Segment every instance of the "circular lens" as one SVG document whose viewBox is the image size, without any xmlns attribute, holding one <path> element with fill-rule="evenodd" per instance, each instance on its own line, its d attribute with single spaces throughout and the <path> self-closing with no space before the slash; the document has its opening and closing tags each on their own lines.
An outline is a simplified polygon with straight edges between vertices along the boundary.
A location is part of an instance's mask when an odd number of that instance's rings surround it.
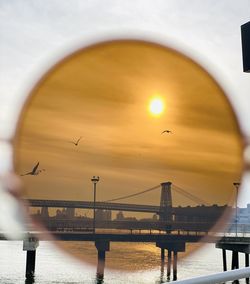
<svg viewBox="0 0 250 284">
<path fill-rule="evenodd" d="M 243 166 L 241 137 L 236 119 L 222 89 L 208 73 L 192 60 L 172 49 L 153 43 L 134 40 L 120 40 L 100 43 L 81 50 L 64 59 L 50 70 L 33 89 L 29 102 L 23 112 L 15 145 L 16 171 L 20 174 L 24 185 L 23 198 L 29 202 L 29 212 L 35 222 L 44 225 L 36 229 L 40 235 L 44 227 L 53 234 L 67 250 L 88 262 L 96 263 L 97 254 L 100 262 L 104 260 L 107 251 L 107 266 L 118 269 L 149 269 L 159 264 L 160 254 L 165 250 L 179 252 L 181 257 L 194 249 L 201 238 L 213 233 L 224 233 L 224 227 L 215 225 L 222 221 L 225 226 L 228 221 L 227 212 L 232 212 L 236 193 L 234 183 L 240 181 Z"/>
</svg>

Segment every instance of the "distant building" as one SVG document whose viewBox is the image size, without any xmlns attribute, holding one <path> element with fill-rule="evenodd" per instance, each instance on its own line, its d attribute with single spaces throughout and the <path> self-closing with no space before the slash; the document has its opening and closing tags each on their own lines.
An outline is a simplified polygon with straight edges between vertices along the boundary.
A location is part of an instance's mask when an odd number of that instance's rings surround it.
<svg viewBox="0 0 250 284">
<path fill-rule="evenodd" d="M 62 210 L 58 209 L 57 208 L 55 218 L 61 219 L 66 217 L 66 210 L 64 207 Z"/>
<path fill-rule="evenodd" d="M 215 204 L 211 206 L 208 206 L 200 205 L 193 207 L 189 206 L 183 207 L 179 206 L 174 208 L 175 213 L 172 217 L 174 221 L 179 222 L 204 222 L 213 223 L 217 221 L 222 215 L 225 211 L 225 209 L 229 209 L 230 208 L 226 206 L 228 205 L 219 206 Z"/>
<path fill-rule="evenodd" d="M 115 220 L 118 221 L 137 221 L 136 217 L 125 217 L 122 211 L 119 211 L 116 216 Z"/>
<path fill-rule="evenodd" d="M 97 209 L 96 212 L 96 220 L 107 221 L 111 221 L 112 217 L 112 215 L 111 210 L 107 210 Z"/>
<path fill-rule="evenodd" d="M 56 212 L 56 216 L 54 217 L 58 218 L 61 218 L 62 216 L 62 211 L 59 209 L 57 209 Z"/>
<path fill-rule="evenodd" d="M 242 232 L 250 232 L 250 204 L 247 204 L 247 207 L 243 208 L 238 207 L 237 210 L 237 214 L 236 213 L 236 208 L 233 208 L 232 212 L 231 225 L 228 229 L 229 232 L 237 232 L 235 231 Z M 236 214 L 237 216 L 237 220 L 236 218 Z"/>
<path fill-rule="evenodd" d="M 66 208 L 65 213 L 65 217 L 71 219 L 75 217 L 75 208 Z"/>
<path fill-rule="evenodd" d="M 239 208 L 238 206 L 237 213 L 237 223 L 242 224 L 250 224 L 250 203 L 249 205 L 248 203 L 246 208 Z M 236 221 L 236 211 L 233 217 L 233 222 L 235 223 Z"/>
<path fill-rule="evenodd" d="M 124 215 L 122 211 L 119 211 L 116 216 L 116 220 L 124 220 Z"/>
<path fill-rule="evenodd" d="M 155 214 L 157 213 L 153 214 L 152 218 L 142 218 L 138 220 L 146 222 L 158 221 L 159 219 L 157 214 Z"/>
<path fill-rule="evenodd" d="M 107 220 L 111 221 L 112 219 L 112 211 L 110 210 L 106 210 L 106 220 Z"/>
<path fill-rule="evenodd" d="M 48 207 L 42 207 L 41 210 L 41 217 L 44 218 L 48 218 L 49 216 L 49 214 Z"/>
<path fill-rule="evenodd" d="M 137 221 L 136 217 L 126 217 L 122 220 L 127 221 Z"/>
<path fill-rule="evenodd" d="M 158 220 L 158 215 L 155 213 L 152 218 L 155 222 L 156 221 Z"/>
</svg>

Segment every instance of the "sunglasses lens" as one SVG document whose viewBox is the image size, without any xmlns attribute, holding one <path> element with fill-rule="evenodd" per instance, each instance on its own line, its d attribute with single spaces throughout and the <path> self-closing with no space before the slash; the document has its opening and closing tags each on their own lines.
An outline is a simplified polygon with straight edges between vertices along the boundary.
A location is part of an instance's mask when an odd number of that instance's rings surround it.
<svg viewBox="0 0 250 284">
<path fill-rule="evenodd" d="M 236 193 L 234 182 L 240 182 L 243 165 L 242 154 L 242 143 L 237 121 L 222 89 L 206 71 L 193 61 L 176 51 L 156 44 L 133 40 L 101 43 L 81 50 L 62 61 L 47 73 L 32 91 L 31 98 L 23 113 L 15 145 L 16 171 L 20 174 L 24 185 L 23 198 L 29 201 L 29 213 L 35 223 L 43 224 L 38 230 L 48 230 L 57 238 L 65 241 L 60 243 L 66 250 L 91 263 L 96 263 L 97 252 L 108 251 L 107 256 L 113 260 L 107 263 L 111 268 L 122 269 L 146 269 L 159 264 L 160 248 L 170 249 L 173 234 L 176 241 L 181 234 L 183 240 L 179 251 L 185 255 L 198 245 L 189 242 L 190 238 L 185 239 L 186 235 L 193 235 L 197 237 L 194 242 L 208 233 L 224 232 L 224 226 L 229 221 L 227 212 L 232 212 Z M 135 251 L 144 253 L 143 259 L 149 259 L 148 264 L 141 260 L 142 255 L 135 259 Z M 122 254 L 127 256 L 120 263 Z"/>
</svg>

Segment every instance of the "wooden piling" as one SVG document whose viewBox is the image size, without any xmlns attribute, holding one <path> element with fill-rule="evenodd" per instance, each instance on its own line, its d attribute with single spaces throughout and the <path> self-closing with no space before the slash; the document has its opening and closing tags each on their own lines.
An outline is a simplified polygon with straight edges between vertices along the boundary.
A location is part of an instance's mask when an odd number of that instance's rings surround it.
<svg viewBox="0 0 250 284">
<path fill-rule="evenodd" d="M 98 252 L 98 256 L 97 271 L 97 282 L 103 280 L 104 276 L 105 261 L 106 251 L 109 251 L 110 249 L 110 242 L 105 240 L 97 240 L 99 241 L 95 241 L 95 245 Z"/>
<path fill-rule="evenodd" d="M 232 251 L 232 266 L 231 268 L 232 270 L 240 268 L 239 267 L 239 255 L 238 251 Z M 235 284 L 239 284 L 239 280 L 235 280 L 231 283 Z"/>
<path fill-rule="evenodd" d="M 163 259 L 161 262 L 160 277 L 160 283 L 164 283 L 164 274 L 165 262 Z"/>
<path fill-rule="evenodd" d="M 173 260 L 173 281 L 176 281 L 177 279 L 177 251 L 174 251 Z"/>
<path fill-rule="evenodd" d="M 238 251 L 232 251 L 232 264 L 231 268 L 232 270 L 240 268 L 239 267 L 239 262 Z"/>
<path fill-rule="evenodd" d="M 168 250 L 168 255 L 167 270 L 167 279 L 170 279 L 171 273 L 171 269 L 172 255 L 172 251 L 170 250 Z"/>
<path fill-rule="evenodd" d="M 223 263 L 223 271 L 227 271 L 227 263 L 226 250 L 224 249 L 222 249 Z"/>
<path fill-rule="evenodd" d="M 34 278 L 35 268 L 36 251 L 35 250 L 33 251 L 27 251 L 26 258 L 26 273 L 25 275 L 27 279 Z"/>
<path fill-rule="evenodd" d="M 245 253 L 245 267 L 249 267 L 249 254 L 247 253 Z M 246 278 L 246 283 L 249 284 L 249 278 L 250 277 Z"/>
<path fill-rule="evenodd" d="M 164 261 L 165 259 L 165 249 L 163 248 L 161 248 L 161 260 Z"/>
<path fill-rule="evenodd" d="M 247 253 L 245 253 L 245 267 L 249 267 L 249 254 Z"/>
<path fill-rule="evenodd" d="M 33 279 L 34 278 L 35 270 L 36 252 L 36 250 L 39 244 L 39 242 L 36 237 L 28 233 L 26 237 L 23 242 L 23 250 L 27 252 L 26 255 L 26 269 L 25 276 L 27 280 Z"/>
<path fill-rule="evenodd" d="M 105 262 L 105 255 L 106 253 L 107 252 L 98 250 L 98 257 L 97 272 L 97 277 L 99 278 L 103 278 L 104 274 Z"/>
<path fill-rule="evenodd" d="M 173 280 L 177 280 L 177 256 L 178 252 L 185 252 L 185 247 L 186 247 L 184 242 L 164 242 L 160 241 L 162 242 L 156 242 L 156 246 L 160 248 L 161 250 L 161 259 L 163 262 L 163 254 L 164 250 L 167 250 L 168 251 L 167 262 L 167 279 L 170 280 L 171 273 L 172 257 L 172 251 L 173 253 Z M 165 259 L 165 254 L 164 257 Z"/>
</svg>

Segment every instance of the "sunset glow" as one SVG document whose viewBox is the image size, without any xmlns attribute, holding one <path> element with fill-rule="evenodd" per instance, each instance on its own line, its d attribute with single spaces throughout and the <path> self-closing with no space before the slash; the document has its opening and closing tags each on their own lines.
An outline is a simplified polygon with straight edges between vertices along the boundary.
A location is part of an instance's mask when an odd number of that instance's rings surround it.
<svg viewBox="0 0 250 284">
<path fill-rule="evenodd" d="M 160 98 L 153 98 L 150 102 L 149 109 L 151 114 L 155 115 L 156 116 L 160 115 L 164 110 L 164 104 L 162 99 Z"/>
<path fill-rule="evenodd" d="M 30 172 L 35 165 L 40 162 L 38 170 L 46 169 L 36 176 L 26 175 L 22 177 L 25 187 L 25 198 L 30 199 L 89 201 L 93 200 L 91 177 L 96 174 L 101 177 L 98 193 L 98 201 L 107 200 L 149 188 L 166 181 L 182 186 L 191 194 L 204 200 L 208 203 L 221 205 L 228 204 L 234 189 L 232 185 L 235 180 L 240 180 L 242 158 L 240 138 L 236 123 L 228 104 L 223 97 L 223 92 L 205 71 L 185 57 L 170 49 L 148 43 L 133 41 L 118 41 L 93 46 L 67 58 L 49 72 L 34 90 L 32 100 L 23 117 L 16 145 L 16 167 L 20 175 Z M 161 192 L 159 189 L 127 201 L 136 204 L 159 205 Z M 173 191 L 173 206 L 196 206 L 195 202 Z M 172 130 L 172 134 L 161 134 L 165 130 Z M 74 145 L 80 137 L 79 145 Z"/>
</svg>

